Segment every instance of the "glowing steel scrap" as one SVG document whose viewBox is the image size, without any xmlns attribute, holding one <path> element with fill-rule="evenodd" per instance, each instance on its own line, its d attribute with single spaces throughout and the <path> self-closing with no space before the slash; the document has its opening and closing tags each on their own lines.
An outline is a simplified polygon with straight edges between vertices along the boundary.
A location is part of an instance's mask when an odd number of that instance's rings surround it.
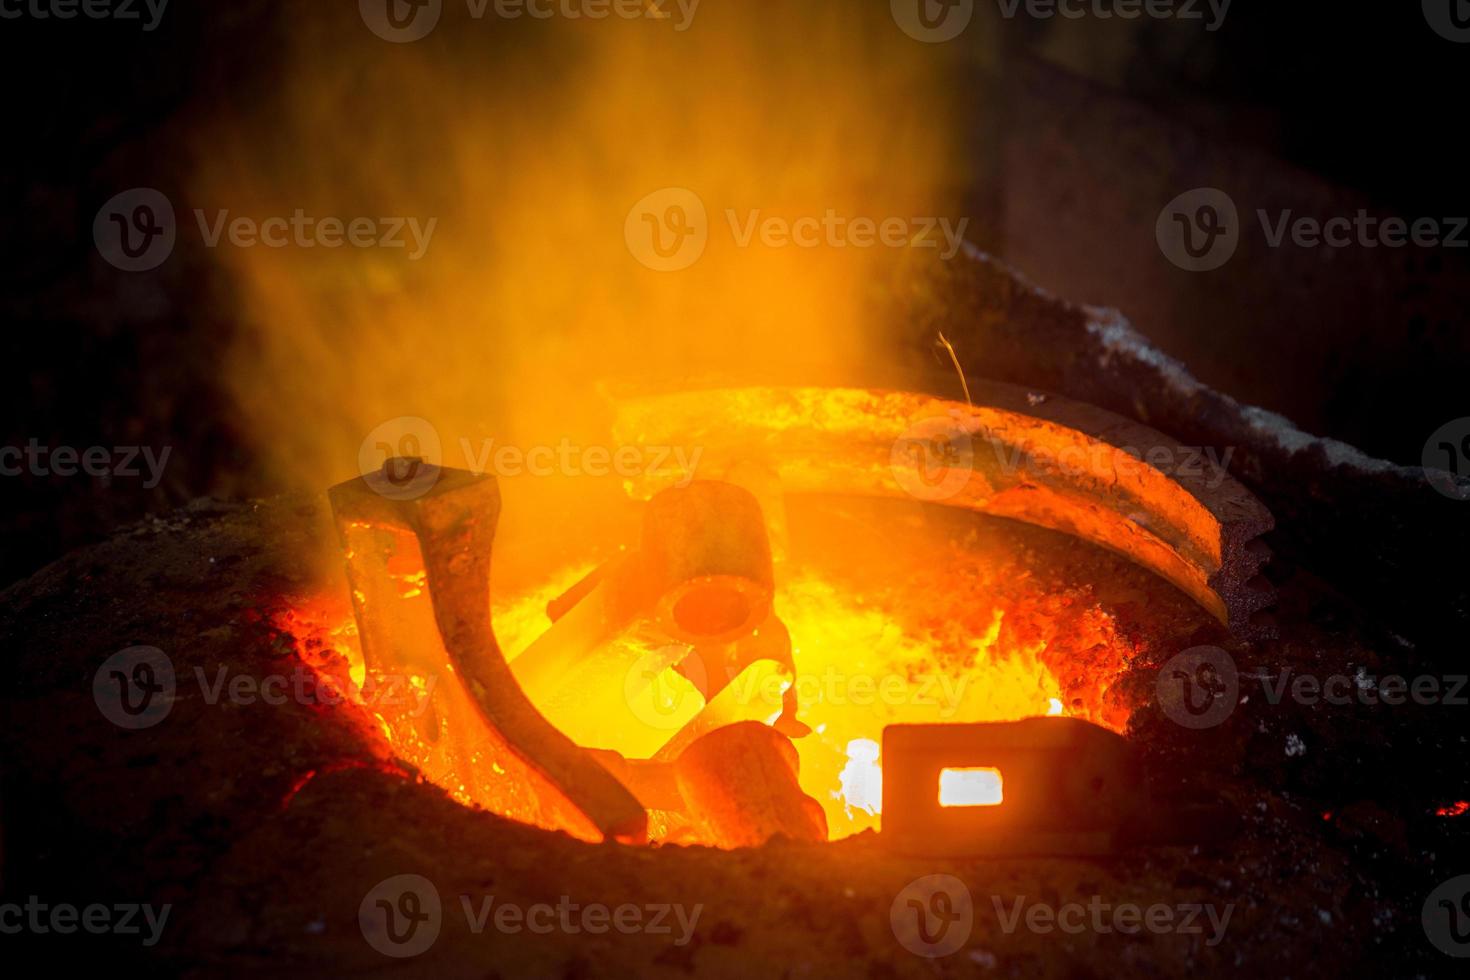
<svg viewBox="0 0 1470 980">
<path fill-rule="evenodd" d="M 645 445 L 694 444 L 702 447 L 702 470 L 753 460 L 776 474 L 787 492 L 905 496 L 1019 520 L 1069 533 L 1120 553 L 1174 583 L 1238 635 L 1249 637 L 1270 633 L 1270 620 L 1256 615 L 1274 602 L 1274 593 L 1256 575 L 1269 553 L 1258 539 L 1275 521 L 1259 500 L 1225 472 L 1206 472 L 1191 465 L 1194 455 L 1162 433 L 1095 407 L 1052 396 L 1034 403 L 1027 389 L 978 380 L 971 387 L 974 405 L 907 392 L 827 388 L 750 388 L 682 391 L 620 402 L 617 432 L 627 442 Z M 677 478 L 678 474 L 652 474 L 649 483 Z"/>
<path fill-rule="evenodd" d="M 510 673 L 491 628 L 490 557 L 501 502 L 495 480 L 415 462 L 407 468 L 422 479 L 411 493 L 393 474 L 404 469 L 402 460 L 390 460 L 383 470 L 333 488 L 330 495 L 348 572 L 366 667 L 365 686 L 452 674 L 459 683 L 438 684 L 417 709 L 380 712 L 397 752 L 432 780 L 447 784 L 509 816 L 565 830 L 584 839 L 644 839 L 647 813 L 627 789 L 553 726 L 531 705 Z M 414 576 L 420 568 L 426 572 L 427 591 L 402 588 L 403 573 Z"/>
<path fill-rule="evenodd" d="M 363 699 L 372 704 L 372 686 L 406 678 L 421 696 L 405 703 L 378 702 L 373 706 L 396 750 L 430 778 L 497 812 L 592 839 L 647 840 L 649 812 L 665 808 L 683 815 L 684 830 L 727 847 L 760 842 L 774 833 L 825 840 L 827 830 L 820 806 L 800 792 L 795 753 L 786 736 L 762 725 L 739 724 L 760 703 L 720 698 L 731 682 L 768 663 L 790 676 L 790 639 L 771 614 L 772 562 L 760 508 L 751 494 L 731 484 L 705 481 L 664 492 L 646 507 L 642 544 L 574 586 L 574 599 L 552 604 L 561 617 L 516 659 L 522 683 L 510 672 L 491 628 L 489 558 L 500 503 L 495 479 L 392 459 L 381 472 L 332 488 L 331 498 L 345 556 L 365 662 Z M 704 708 L 676 730 L 665 731 L 654 760 L 627 760 L 608 744 L 577 745 L 547 719 L 525 695 L 553 688 L 621 693 L 637 665 L 604 657 L 607 644 L 639 622 L 679 649 L 649 673 L 676 667 L 697 686 Z M 433 477 L 405 492 L 406 475 Z M 750 759 L 743 776 L 730 760 Z M 428 684 L 446 673 L 457 683 Z"/>
<path fill-rule="evenodd" d="M 1219 492 L 1155 471 L 1087 432 L 1087 422 L 1116 440 L 1115 417 L 1049 399 L 1050 420 L 1022 417 L 1013 392 L 981 384 L 978 408 L 899 393 L 804 389 L 690 393 L 623 405 L 622 436 L 634 442 L 676 434 L 708 448 L 698 473 L 653 473 L 628 491 L 646 497 L 642 540 L 599 567 L 570 568 L 530 593 L 499 597 L 493 615 L 512 657 L 508 669 L 490 625 L 489 552 L 500 503 L 493 479 L 431 468 L 428 492 L 400 500 L 386 471 L 332 490 L 363 647 L 351 670 L 395 754 L 463 801 L 587 839 L 672 840 L 742 847 L 777 833 L 815 840 L 871 828 L 883 811 L 885 839 L 916 853 L 1107 853 L 1137 816 L 1137 772 L 1120 738 L 1081 719 L 1121 728 L 1127 713 L 1106 691 L 1137 651 L 1117 633 L 1108 614 L 1000 574 L 1003 567 L 961 548 L 967 566 L 950 567 L 931 553 L 901 570 L 888 552 L 858 558 L 852 538 L 833 540 L 834 566 L 882 570 L 858 589 L 788 555 L 786 492 L 894 496 L 904 489 L 894 448 L 928 419 L 942 438 L 967 441 L 972 455 L 943 463 L 936 478 L 954 493 L 932 502 L 1017 518 L 1066 531 L 1122 552 L 1171 579 L 1236 629 L 1270 598 L 1244 585 L 1264 556 L 1246 546 L 1271 518 L 1233 483 Z M 374 686 L 405 679 L 417 694 L 410 712 L 373 700 Z M 1079 448 L 1092 469 L 1058 468 L 1063 452 Z M 352 646 L 351 624 L 332 631 L 333 647 Z M 399 460 L 397 476 L 418 474 L 422 463 Z"/>
<path fill-rule="evenodd" d="M 774 585 L 771 550 L 761 509 L 752 493 L 730 483 L 704 480 L 663 491 L 646 504 L 640 544 L 594 571 L 548 607 L 554 622 L 510 662 L 517 682 L 549 718 L 583 746 L 615 751 L 632 758 L 672 760 L 698 737 L 738 721 L 775 721 L 783 714 L 780 703 L 773 714 L 757 700 L 725 695 L 730 686 L 758 684 L 767 676 L 790 678 L 793 669 L 789 634 L 771 610 Z"/>
</svg>

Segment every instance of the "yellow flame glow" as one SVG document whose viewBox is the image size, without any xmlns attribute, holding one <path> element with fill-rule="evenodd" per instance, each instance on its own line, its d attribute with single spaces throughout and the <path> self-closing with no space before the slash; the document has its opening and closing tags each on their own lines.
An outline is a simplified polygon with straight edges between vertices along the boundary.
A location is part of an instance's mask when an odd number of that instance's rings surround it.
<svg viewBox="0 0 1470 980">
<path fill-rule="evenodd" d="M 282 41 L 278 84 L 201 131 L 197 168 L 180 222 L 271 218 L 437 220 L 428 248 L 415 260 L 410 248 L 217 245 L 206 254 L 222 266 L 241 325 L 224 370 L 244 427 L 276 481 L 315 492 L 357 474 L 358 446 L 385 420 L 421 416 L 436 429 L 444 463 L 461 467 L 483 456 L 486 439 L 519 448 L 598 440 L 606 411 L 595 390 L 607 378 L 664 384 L 705 376 L 794 371 L 820 384 L 850 379 L 856 367 L 887 357 L 866 291 L 883 247 L 779 247 L 736 236 L 752 220 L 779 219 L 965 217 L 954 189 L 962 185 L 949 71 L 958 53 L 914 42 L 895 26 L 886 5 L 842 2 L 783 5 L 705 4 L 684 33 L 656 20 L 473 19 L 447 3 L 439 26 L 422 42 L 390 46 L 364 29 L 354 4 L 294 4 Z M 709 210 L 708 248 L 692 268 L 665 274 L 639 264 L 624 236 L 635 203 L 668 186 L 693 190 Z M 555 514 L 543 482 L 522 504 Z"/>
</svg>

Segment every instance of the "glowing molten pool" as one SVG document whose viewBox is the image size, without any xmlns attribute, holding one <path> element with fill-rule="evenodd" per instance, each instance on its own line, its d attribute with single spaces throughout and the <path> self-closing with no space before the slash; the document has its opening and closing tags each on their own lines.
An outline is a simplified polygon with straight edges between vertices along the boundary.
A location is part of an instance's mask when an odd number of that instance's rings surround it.
<svg viewBox="0 0 1470 980">
<path fill-rule="evenodd" d="M 788 560 L 780 570 L 774 608 L 791 633 L 796 678 L 743 674 L 728 689 L 759 720 L 775 723 L 786 687 L 794 687 L 799 719 L 812 730 L 796 739 L 802 789 L 824 806 L 832 839 L 879 827 L 882 769 L 879 747 L 885 726 L 900 723 L 999 721 L 1066 713 L 1122 730 L 1127 713 L 1107 696 L 1108 688 L 1139 651 L 1086 587 L 1068 587 L 1044 581 L 983 533 L 984 527 L 1007 523 L 969 516 L 957 519 L 970 530 L 919 534 L 901 526 L 858 543 L 848 539 L 843 562 Z M 598 698 L 538 699 L 538 707 L 580 745 L 615 748 L 632 758 L 652 755 L 681 721 L 703 708 L 703 700 L 683 677 L 667 667 L 643 704 L 630 704 L 625 689 L 604 690 Z M 533 589 L 495 597 L 494 624 L 501 647 L 511 661 L 550 625 L 545 606 L 586 572 L 586 565 L 567 568 Z M 299 611 L 287 628 L 316 638 L 306 648 L 334 650 L 346 658 L 352 679 L 361 685 L 364 669 L 346 604 Z M 942 802 L 952 805 L 987 805 L 1002 801 L 1000 777 L 965 773 L 941 784 Z M 505 813 L 502 800 L 484 790 L 459 784 L 444 787 L 461 802 Z M 412 764 L 416 750 L 411 734 L 383 723 L 381 732 L 395 754 Z M 638 640 L 626 636 L 607 655 L 624 661 L 639 656 Z M 431 681 L 423 677 L 409 686 L 422 691 Z M 422 585 L 404 577 L 405 594 Z"/>
</svg>

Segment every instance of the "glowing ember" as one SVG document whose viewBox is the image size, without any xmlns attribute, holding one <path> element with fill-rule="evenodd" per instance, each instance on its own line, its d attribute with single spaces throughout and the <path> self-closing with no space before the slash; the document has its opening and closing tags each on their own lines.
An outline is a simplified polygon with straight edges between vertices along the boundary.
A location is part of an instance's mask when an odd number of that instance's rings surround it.
<svg viewBox="0 0 1470 980">
<path fill-rule="evenodd" d="M 1458 801 L 1447 806 L 1439 808 L 1436 812 L 1436 815 L 1442 817 L 1458 817 L 1470 811 L 1470 801 Z"/>
<path fill-rule="evenodd" d="M 994 768 L 947 768 L 940 771 L 939 786 L 939 803 L 946 807 L 991 806 L 1003 803 L 1003 780 L 1001 772 Z"/>
</svg>

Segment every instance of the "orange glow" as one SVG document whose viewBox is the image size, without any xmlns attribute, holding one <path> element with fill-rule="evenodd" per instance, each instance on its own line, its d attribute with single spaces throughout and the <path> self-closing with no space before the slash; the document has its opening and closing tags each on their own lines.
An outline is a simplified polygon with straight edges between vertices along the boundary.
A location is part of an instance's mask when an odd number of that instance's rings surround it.
<svg viewBox="0 0 1470 980">
<path fill-rule="evenodd" d="M 1440 808 L 1436 811 L 1436 815 L 1442 817 L 1458 817 L 1470 811 L 1470 801 L 1458 801 L 1448 806 Z"/>
<path fill-rule="evenodd" d="M 824 807 L 833 840 L 879 826 L 882 785 L 882 729 L 893 723 L 1002 721 L 1067 712 L 1120 729 L 1125 721 L 1103 707 L 1106 675 L 1088 677 L 1088 687 L 1064 686 L 1050 665 L 1078 643 L 1094 654 L 1106 648 L 1119 666 L 1134 651 L 1111 631 L 1110 621 L 1096 609 L 1074 608 L 1069 598 L 1020 588 L 1001 560 L 956 549 L 930 556 L 923 571 L 895 571 L 893 588 L 864 590 L 811 568 L 793 567 L 776 589 L 775 608 L 791 632 L 796 679 L 761 674 L 738 678 L 725 692 L 774 724 L 785 688 L 794 685 L 799 717 L 812 731 L 793 740 L 800 758 L 800 786 Z M 580 744 L 606 743 L 612 729 L 628 757 L 650 757 L 680 723 L 705 706 L 700 693 L 672 667 L 665 667 L 652 692 L 672 700 L 658 712 L 623 701 L 624 690 L 612 691 L 606 702 L 574 698 L 561 705 L 554 695 L 537 706 Z M 544 583 L 494 602 L 496 635 L 510 661 L 550 625 L 545 605 L 582 577 L 590 566 L 577 564 L 549 577 Z M 335 622 L 323 603 L 290 618 L 286 625 L 298 634 L 315 633 L 313 644 L 345 656 L 353 679 L 360 685 L 363 667 L 349 611 L 343 601 L 332 606 Z M 940 785 L 944 805 L 987 805 L 1000 801 L 998 774 L 990 782 L 965 770 L 949 770 Z M 645 659 L 652 649 L 632 635 L 618 640 L 608 656 Z M 444 787 L 461 802 L 495 808 L 496 802 L 462 782 Z M 396 751 L 411 763 L 414 746 L 397 743 L 396 728 L 381 727 Z M 991 597 L 991 605 L 975 603 L 976 590 Z"/>
<path fill-rule="evenodd" d="M 746 228 L 770 220 L 970 218 L 955 191 L 973 167 L 956 138 L 967 122 L 955 112 L 948 60 L 964 54 L 915 43 L 895 28 L 886 4 L 830 7 L 704 4 L 691 31 L 633 30 L 589 22 L 446 18 L 430 41 L 388 46 L 362 27 L 354 4 L 299 4 L 278 50 L 281 89 L 200 133 L 188 198 L 210 217 L 353 219 L 365 216 L 436 222 L 426 245 L 406 227 L 397 236 L 403 247 L 223 247 L 207 250 L 241 301 L 240 334 L 223 370 L 243 425 L 277 480 L 314 492 L 354 475 L 360 445 L 380 423 L 406 415 L 426 419 L 438 435 L 421 449 L 453 466 L 499 467 L 493 449 L 593 443 L 604 406 L 595 388 L 606 379 L 670 379 L 781 368 L 830 383 L 889 357 L 868 294 L 874 271 L 895 257 L 893 247 L 771 246 Z M 708 247 L 692 267 L 667 274 L 644 266 L 624 236 L 635 204 L 673 186 L 696 193 L 706 208 Z"/>
<path fill-rule="evenodd" d="M 940 771 L 939 786 L 939 801 L 941 806 L 952 807 L 991 806 L 1000 805 L 1004 799 L 1002 773 L 996 768 L 981 767 L 977 768 L 946 768 Z"/>
<path fill-rule="evenodd" d="M 576 744 L 640 760 L 653 758 L 692 726 L 754 720 L 775 726 L 793 700 L 799 786 L 823 808 L 832 839 L 878 829 L 881 815 L 883 731 L 892 724 L 975 723 L 1067 714 L 1122 731 L 1128 720 L 1127 700 L 1109 693 L 1113 683 L 1144 651 L 1120 629 L 1090 588 L 1038 576 L 1001 523 L 949 509 L 918 522 L 901 506 L 865 497 L 875 509 L 855 534 L 851 516 L 834 520 L 808 495 L 786 492 L 780 526 L 801 529 L 800 559 L 786 541 L 777 541 L 773 611 L 790 634 L 793 673 L 763 658 L 723 684 L 711 704 L 705 702 L 706 678 L 692 677 L 688 649 L 644 622 L 606 642 L 574 668 L 522 686 L 542 714 Z M 616 505 L 595 503 L 578 520 L 541 521 L 534 501 L 543 481 L 502 481 L 505 491 L 528 497 L 505 508 L 505 533 L 496 544 L 492 626 L 514 674 L 518 656 L 552 625 L 545 608 L 594 569 L 590 555 L 614 553 L 639 511 L 623 494 L 640 498 L 669 475 L 651 472 L 623 488 Z M 542 826 L 548 817 L 513 767 L 478 743 L 475 710 L 446 663 L 438 676 L 396 678 L 414 713 L 362 698 L 389 750 L 462 801 Z M 359 690 L 368 679 L 345 595 L 336 604 L 338 619 L 305 602 L 289 629 L 315 633 L 315 647 L 330 649 Z M 808 389 L 783 426 L 798 431 L 814 417 L 856 439 L 872 421 L 870 392 Z M 433 630 L 422 568 L 410 547 L 395 553 L 388 566 L 397 600 L 420 607 L 421 632 Z M 857 451 L 842 460 L 847 478 L 864 489 L 888 466 Z M 692 416 L 658 420 L 676 433 L 688 422 L 695 443 L 709 405 L 693 395 L 681 404 Z M 560 528 L 594 527 L 607 520 L 607 534 L 556 549 L 546 538 Z M 690 614 L 718 634 L 741 611 L 703 607 Z M 955 799 L 982 806 L 1000 795 L 960 779 Z M 893 392 L 881 404 L 906 411 L 913 399 Z M 738 402 L 719 406 L 736 414 L 727 429 L 747 421 Z M 580 555 L 588 560 L 558 566 L 552 555 Z"/>
</svg>

